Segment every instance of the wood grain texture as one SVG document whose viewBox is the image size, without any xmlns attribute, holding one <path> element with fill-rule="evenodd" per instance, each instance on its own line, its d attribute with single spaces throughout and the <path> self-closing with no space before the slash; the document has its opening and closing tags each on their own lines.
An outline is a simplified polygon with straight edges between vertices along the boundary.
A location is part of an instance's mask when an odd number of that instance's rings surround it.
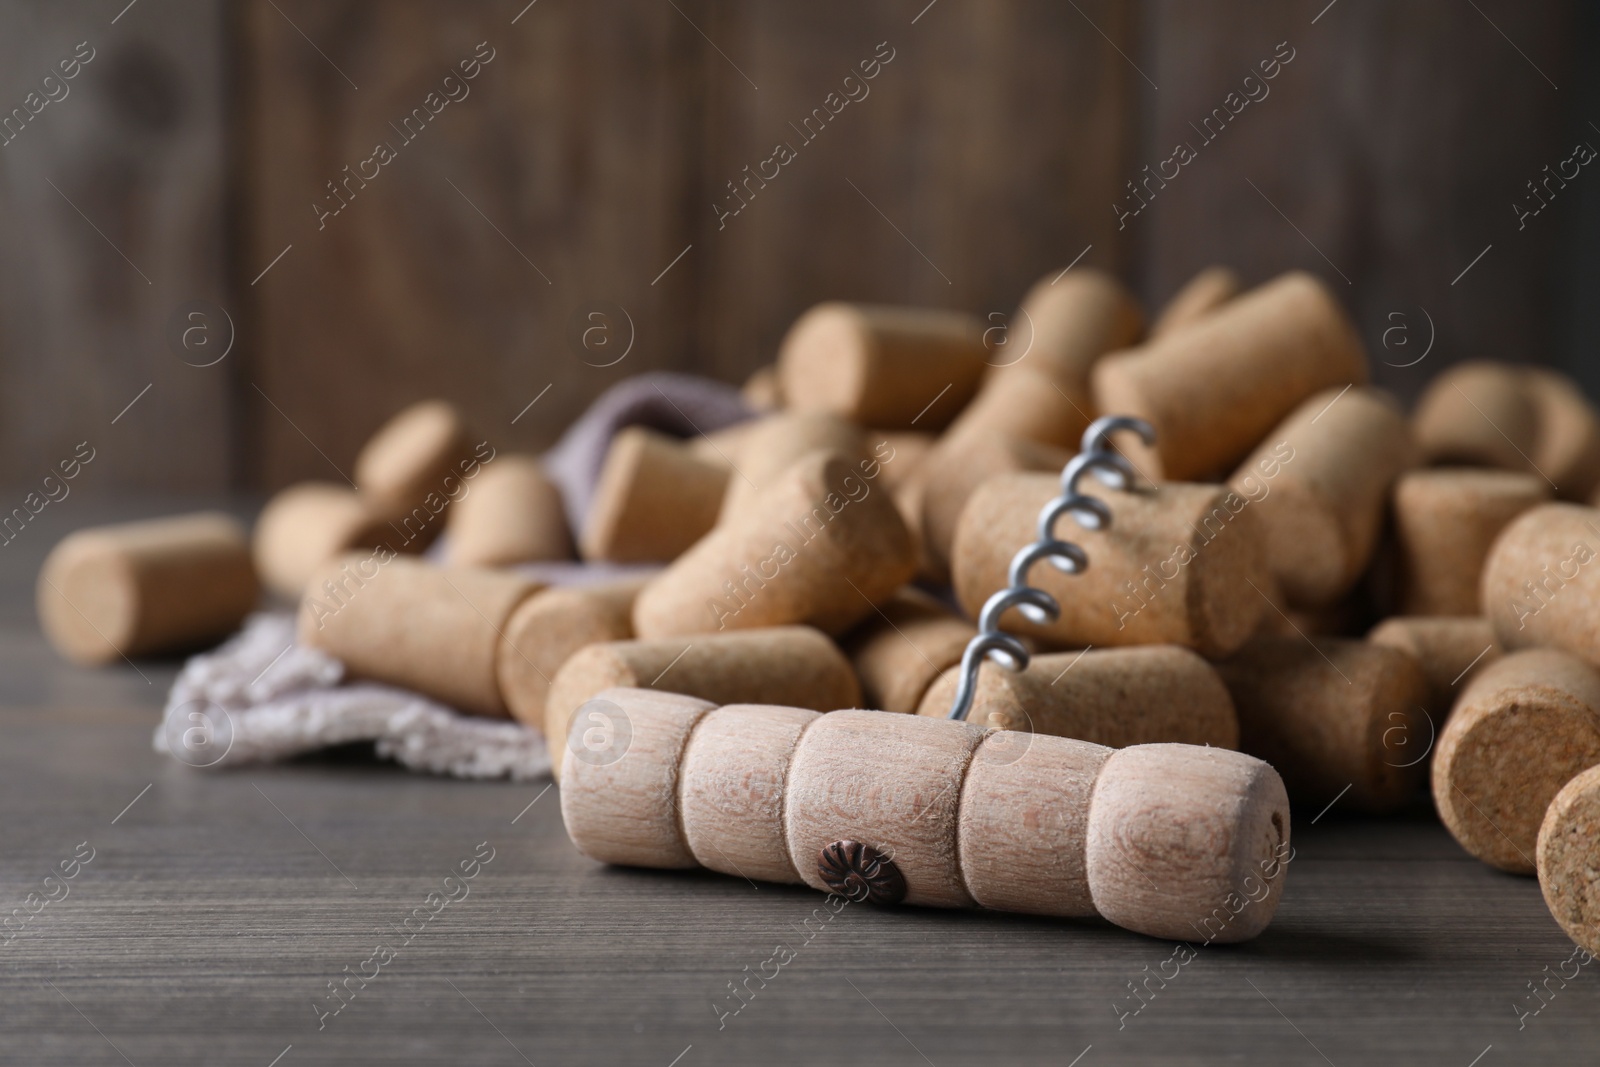
<svg viewBox="0 0 1600 1067">
<path fill-rule="evenodd" d="M 238 355 L 209 368 L 185 365 L 165 337 L 170 318 L 188 301 L 205 300 L 230 306 L 237 326 L 240 310 L 229 297 L 224 146 L 228 79 L 224 4 L 213 0 L 137 6 L 112 24 L 121 5 L 10 4 L 0 18 L 0 112 L 12 121 L 0 141 L 0 406 L 0 485 L 31 488 L 87 439 L 96 457 L 75 488 L 222 492 L 234 477 L 232 379 Z M 204 325 L 218 354 L 224 348 L 225 325 L 213 314 Z M 77 53 L 90 58 L 65 82 L 58 64 Z"/>
<path fill-rule="evenodd" d="M 1098 776 L 1112 750 L 1090 742 L 1056 738 L 1034 745 L 1035 737 L 992 733 L 976 748 L 963 782 L 957 829 L 963 881 L 976 902 L 985 907 L 1024 913 L 1082 916 L 1097 915 L 1088 878 L 1086 852 L 1091 799 Z"/>
<path fill-rule="evenodd" d="M 611 687 L 580 710 L 627 740 L 609 747 L 569 742 L 563 765 L 563 818 L 581 852 L 607 862 L 653 868 L 704 866 L 745 877 L 802 882 L 838 897 L 829 907 L 868 902 L 962 908 L 978 904 L 1060 916 L 1103 915 L 1125 928 L 1159 938 L 1199 935 L 1206 943 L 1248 941 L 1271 922 L 1290 852 L 1287 795 L 1276 771 L 1256 757 L 1202 745 L 1149 743 L 1115 751 L 1075 739 L 982 727 L 978 724 L 869 710 L 844 710 L 818 715 L 787 706 L 741 705 L 706 711 L 698 699 L 644 688 Z"/>
<path fill-rule="evenodd" d="M 1027 285 L 1075 258 L 1131 278 L 1150 309 L 1210 262 L 1235 264 L 1247 284 L 1299 265 L 1339 287 L 1374 357 L 1378 383 L 1411 397 L 1437 368 L 1465 356 L 1564 361 L 1587 382 L 1593 376 L 1570 339 L 1593 333 L 1582 285 L 1567 274 L 1598 214 L 1581 178 L 1521 228 L 1511 204 L 1582 136 L 1586 78 L 1573 59 L 1592 25 L 1569 5 L 1415 3 L 1402 9 L 1368 0 L 1285 6 L 1249 1 L 952 5 L 733 5 L 720 0 L 618 5 L 252 0 L 234 13 L 212 0 L 186 0 L 101 13 L 17 3 L 0 20 L 7 109 L 81 39 L 99 50 L 63 101 L 48 105 L 0 155 L 0 220 L 9 236 L 0 264 L 0 485 L 28 480 L 153 386 L 106 438 L 97 484 L 172 490 L 342 477 L 365 436 L 409 400 L 449 395 L 502 447 L 541 448 L 601 389 L 633 370 L 678 367 L 737 381 L 770 358 L 793 317 L 822 298 L 879 300 L 1007 316 Z M 1139 216 L 1120 229 L 1113 203 L 1284 40 L 1296 58 Z M 312 204 L 483 40 L 497 51 L 478 79 L 320 230 Z M 895 51 L 861 100 L 849 104 L 730 220 L 712 205 L 817 108 L 882 41 Z M 162 336 L 179 303 L 212 300 L 233 315 L 238 347 L 219 367 L 184 367 Z"/>
<path fill-rule="evenodd" d="M 1188 940 L 1192 933 L 1205 944 L 1247 941 L 1269 926 L 1284 888 L 1290 855 L 1289 800 L 1282 781 L 1272 766 L 1244 754 L 1198 746 L 1155 744 L 1117 750 L 1107 758 L 1094 784 L 1084 844 L 1088 885 L 1097 911 L 1117 925 L 1155 937 Z"/>
<path fill-rule="evenodd" d="M 686 843 L 699 865 L 733 876 L 791 884 L 802 883 L 787 847 L 783 818 L 789 766 L 801 734 L 821 714 L 808 709 L 768 705 L 729 705 L 712 710 L 698 723 L 683 758 L 679 792 L 680 815 Z"/>
<path fill-rule="evenodd" d="M 1295 855 L 1274 925 L 1244 946 L 1203 948 L 1176 973 L 1173 947 L 1096 922 L 916 908 L 849 908 L 823 923 L 818 893 L 704 872 L 642 872 L 599 866 L 575 852 L 562 829 L 555 791 L 538 784 L 470 783 L 413 775 L 347 755 L 212 775 L 153 754 L 148 741 L 176 664 L 155 662 L 90 672 L 59 664 L 35 629 L 29 595 L 42 551 L 20 540 L 0 561 L 0 808 L 5 912 L 86 840 L 97 852 L 62 901 L 49 905 L 5 951 L 0 980 L 9 1004 L 0 1028 L 9 1059 L 43 1066 L 123 1063 L 108 1039 L 135 1064 L 194 1063 L 263 1067 L 292 1044 L 280 1064 L 332 1062 L 362 1067 L 468 1058 L 488 1064 L 534 1063 L 666 1065 L 692 1045 L 678 1067 L 808 1059 L 816 1049 L 819 1018 L 848 1033 L 860 1058 L 892 1064 L 1013 1064 L 1078 1063 L 1208 1067 L 1278 1049 L 1283 1062 L 1351 1067 L 1463 1067 L 1494 1044 L 1484 1062 L 1580 1062 L 1600 1035 L 1600 988 L 1586 972 L 1541 1007 L 1528 991 L 1574 951 L 1544 906 L 1535 880 L 1500 874 L 1462 852 L 1428 811 L 1383 820 L 1296 810 Z M 451 870 L 486 840 L 496 851 L 463 903 L 448 908 L 323 1031 L 310 1004 Z M 759 972 L 780 940 L 799 953 L 740 1010 L 727 985 Z M 84 522 L 116 521 L 212 502 L 144 500 L 134 510 L 74 501 Z"/>
<path fill-rule="evenodd" d="M 686 245 L 682 207 L 693 103 L 680 46 L 694 31 L 671 6 L 639 3 L 607 8 L 545 3 L 521 13 L 518 3 L 270 3 L 260 0 L 246 9 L 245 193 L 253 206 L 243 256 L 252 275 L 291 243 L 295 247 L 256 286 L 254 381 L 265 396 L 249 396 L 250 434 L 261 443 L 254 474 L 270 485 L 343 467 L 383 418 L 421 396 L 452 398 L 484 436 L 525 449 L 547 444 L 587 401 L 625 374 L 683 364 L 685 273 L 651 282 Z M 447 104 L 408 144 L 391 125 L 425 103 L 459 61 L 472 57 L 481 41 L 494 52 L 461 99 Z M 635 343 L 624 362 L 602 369 L 625 344 L 621 316 L 605 320 L 615 343 L 601 355 L 570 342 L 568 325 L 599 303 L 617 304 L 631 316 Z M 397 156 L 335 216 L 320 220 L 313 206 L 381 141 L 397 146 Z M 548 384 L 551 392 L 518 419 Z"/>
<path fill-rule="evenodd" d="M 1583 127 L 1566 119 L 1565 100 L 1577 90 L 1575 6 L 1436 1 L 1396 6 L 1376 0 L 1277 4 L 1261 0 L 1149 1 L 1143 4 L 1144 56 L 1159 90 L 1148 90 L 1137 170 L 1172 156 L 1174 144 L 1188 141 L 1199 153 L 1141 214 L 1130 221 L 1146 300 L 1164 300 L 1197 270 L 1212 263 L 1231 264 L 1250 285 L 1288 268 L 1313 270 L 1338 290 L 1373 354 L 1376 383 L 1413 398 L 1431 374 L 1453 360 L 1480 354 L 1541 361 L 1556 349 L 1563 218 L 1576 218 L 1571 200 L 1519 227 L 1511 202 L 1528 195 L 1524 184 L 1569 155 Z M 1233 91 L 1244 97 L 1243 80 L 1285 40 L 1296 57 L 1208 145 L 1195 127 Z M 1438 337 L 1426 362 L 1406 367 L 1422 355 L 1430 332 L 1421 308 L 1431 317 Z M 1451 282 L 1491 243 L 1494 249 L 1455 285 Z"/>
<path fill-rule="evenodd" d="M 831 296 L 1009 314 L 1027 284 L 1096 244 L 1085 263 L 1123 262 L 1100 210 L 1128 138 L 1127 67 L 1082 15 L 1009 2 L 978 11 L 945 4 L 919 18 L 910 5 L 867 13 L 841 3 L 800 9 L 701 2 L 601 10 L 546 3 L 516 16 L 518 4 L 457 7 L 427 1 L 273 5 L 257 0 L 246 13 L 246 196 L 253 205 L 243 259 L 251 276 L 292 242 L 295 248 L 254 288 L 255 384 L 282 412 L 249 389 L 249 440 L 260 443 L 252 474 L 269 486 L 341 467 L 388 412 L 425 393 L 451 396 L 487 434 L 524 448 L 547 443 L 581 405 L 626 372 L 676 366 L 738 381 L 774 356 L 781 333 L 804 307 Z M 337 216 L 318 223 L 311 204 L 442 78 L 445 68 L 486 38 L 498 51 L 465 100 L 451 105 Z M 736 218 L 720 220 L 712 202 L 781 141 L 794 141 L 798 157 Z M 811 143 L 792 131 L 885 41 L 893 58 Z M 1086 14 L 1130 50 L 1127 15 L 1109 3 L 1088 4 Z M 613 333 L 603 355 L 573 342 L 592 321 Z M 637 340 L 625 362 L 604 368 L 627 334 Z M 553 389 L 525 419 L 509 422 L 548 383 Z M 1038 136 L 1041 112 L 1057 132 Z M 975 75 L 951 80 L 952 65 Z"/>
<path fill-rule="evenodd" d="M 1123 4 L 1036 5 L 1013 1 L 866 8 L 839 2 L 797 6 L 708 4 L 715 16 L 705 30 L 760 89 L 707 49 L 705 155 L 694 199 L 699 366 L 718 376 L 739 380 L 775 354 L 784 330 L 805 308 L 826 298 L 924 304 L 1008 317 L 1032 282 L 1047 270 L 1060 270 L 1091 245 L 1083 264 L 1122 267 L 1123 248 L 1101 203 L 1116 186 L 1131 140 L 1134 74 L 1095 27 L 1133 52 L 1132 11 Z M 893 58 L 817 133 L 803 125 L 885 41 Z M 780 143 L 793 146 L 796 156 L 731 219 L 712 206 L 738 206 L 726 182 L 742 182 Z"/>
<path fill-rule="evenodd" d="M 655 868 L 691 868 L 697 864 L 685 840 L 678 801 L 683 757 L 695 725 L 715 706 L 705 701 L 679 694 L 631 690 L 606 690 L 580 708 L 572 729 L 591 728 L 604 736 L 593 744 L 587 736 L 569 738 L 562 754 L 562 818 L 573 843 L 584 854 L 600 862 Z"/>
</svg>

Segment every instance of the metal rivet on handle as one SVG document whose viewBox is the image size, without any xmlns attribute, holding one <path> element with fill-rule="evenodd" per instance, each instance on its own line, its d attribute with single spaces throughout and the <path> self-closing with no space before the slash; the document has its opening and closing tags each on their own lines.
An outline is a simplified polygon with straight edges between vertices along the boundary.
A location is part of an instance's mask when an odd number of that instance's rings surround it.
<svg viewBox="0 0 1600 1067">
<path fill-rule="evenodd" d="M 818 851 L 818 874 L 830 890 L 856 903 L 895 904 L 903 901 L 907 891 L 906 879 L 891 859 L 871 846 L 854 841 L 840 840 L 827 844 Z"/>
</svg>

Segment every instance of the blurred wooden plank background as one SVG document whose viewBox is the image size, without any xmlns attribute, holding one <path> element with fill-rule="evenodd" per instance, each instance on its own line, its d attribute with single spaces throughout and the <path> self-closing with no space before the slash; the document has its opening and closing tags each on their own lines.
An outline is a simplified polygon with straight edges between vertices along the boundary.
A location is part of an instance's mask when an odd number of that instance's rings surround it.
<svg viewBox="0 0 1600 1067">
<path fill-rule="evenodd" d="M 0 508 L 7 515 L 41 479 L 87 440 L 96 457 L 72 489 L 215 490 L 239 477 L 237 420 L 233 407 L 235 366 L 194 367 L 178 360 L 167 342 L 169 319 L 189 300 L 234 303 L 237 287 L 229 261 L 226 146 L 232 121 L 226 88 L 229 75 L 222 0 L 187 0 L 180 4 L 145 4 L 113 22 L 123 4 L 8 3 L 0 11 L 0 118 L 10 119 L 0 157 L 0 483 L 20 490 Z M 77 53 L 89 59 L 64 81 L 59 64 Z"/>
<path fill-rule="evenodd" d="M 1319 272 L 1345 296 L 1387 384 L 1408 396 L 1448 361 L 1474 356 L 1563 362 L 1582 375 L 1578 343 L 1596 333 L 1581 284 L 1599 214 L 1583 177 L 1521 231 L 1510 204 L 1581 136 L 1594 80 L 1577 61 L 1595 21 L 1572 5 L 1361 0 L 1075 0 L 910 0 L 879 5 L 663 0 L 584 5 L 571 0 L 266 0 L 54 5 L 32 0 L 0 7 L 0 115 L 86 38 L 97 56 L 0 157 L 0 484 L 26 485 L 85 438 L 106 441 L 86 486 L 179 489 L 271 488 L 302 477 L 340 479 L 365 436 L 399 405 L 428 394 L 452 397 L 501 445 L 541 448 L 597 393 L 626 374 L 665 367 L 738 380 L 769 359 L 788 322 L 810 302 L 835 297 L 932 304 L 1005 315 L 1029 282 L 1074 260 L 1119 273 L 1154 307 L 1198 266 L 1225 261 L 1253 282 L 1292 266 Z M 1152 168 L 1281 47 L 1295 56 L 1138 216 L 1118 220 L 1130 183 Z M 220 345 L 230 316 L 238 339 L 227 359 L 205 368 L 171 341 L 173 315 L 204 299 L 208 337 Z M 479 49 L 492 57 L 408 143 L 397 127 Z M 348 206 L 319 220 L 319 209 L 382 140 L 397 146 L 394 160 L 341 187 Z M 770 181 L 749 180 L 782 143 L 795 153 Z M 576 339 L 598 322 L 610 347 L 587 349 Z M 802 130 L 815 108 L 828 118 L 820 134 Z"/>
<path fill-rule="evenodd" d="M 1574 20 L 1563 5 L 1435 2 L 1286 5 L 1268 0 L 1230 0 L 1224 5 L 1161 0 L 1148 8 L 1152 69 L 1161 87 L 1144 130 L 1145 163 L 1166 157 L 1177 139 L 1203 143 L 1191 129 L 1284 40 L 1296 56 L 1269 84 L 1267 97 L 1247 106 L 1138 220 L 1140 287 L 1147 297 L 1168 293 L 1206 263 L 1225 260 L 1253 280 L 1296 266 L 1319 273 L 1339 293 L 1367 340 L 1378 382 L 1411 397 L 1434 371 L 1465 357 L 1558 363 L 1558 275 L 1572 268 L 1563 258 L 1563 218 L 1577 198 L 1519 228 L 1510 204 L 1586 136 L 1600 147 L 1600 130 L 1584 131 L 1568 108 L 1577 95 Z M 1429 339 L 1429 318 L 1438 333 L 1427 361 L 1410 367 Z M 1494 247 L 1463 276 L 1462 272 L 1490 244 Z"/>
</svg>

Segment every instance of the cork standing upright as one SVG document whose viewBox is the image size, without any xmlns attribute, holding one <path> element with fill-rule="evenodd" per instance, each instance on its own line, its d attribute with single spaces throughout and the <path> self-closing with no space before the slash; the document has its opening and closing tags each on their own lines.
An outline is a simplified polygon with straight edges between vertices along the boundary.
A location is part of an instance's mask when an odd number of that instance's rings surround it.
<svg viewBox="0 0 1600 1067">
<path fill-rule="evenodd" d="M 1512 653 L 1480 672 L 1462 695 L 1440 737 L 1432 769 L 1433 796 L 1442 821 L 1463 848 L 1488 864 L 1515 873 L 1534 874 L 1537 837 L 1548 806 L 1563 786 L 1577 774 L 1600 763 L 1600 672 L 1574 656 L 1552 649 L 1531 649 Z"/>
</svg>

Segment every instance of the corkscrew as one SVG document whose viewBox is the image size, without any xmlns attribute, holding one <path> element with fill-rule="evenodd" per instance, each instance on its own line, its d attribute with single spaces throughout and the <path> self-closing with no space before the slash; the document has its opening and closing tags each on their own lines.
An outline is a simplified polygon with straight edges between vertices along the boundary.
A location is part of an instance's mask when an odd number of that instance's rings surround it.
<svg viewBox="0 0 1600 1067">
<path fill-rule="evenodd" d="M 1014 607 L 1028 620 L 1042 624 L 1060 616 L 1060 606 L 1052 595 L 1026 582 L 1033 565 L 1045 561 L 1067 574 L 1079 574 L 1090 565 L 1086 554 L 1078 544 L 1056 538 L 1055 527 L 1058 520 L 1069 513 L 1085 529 L 1102 530 L 1110 527 L 1113 515 L 1104 500 L 1078 492 L 1078 482 L 1088 472 L 1111 489 L 1131 489 L 1137 476 L 1130 462 L 1111 445 L 1111 434 L 1130 429 L 1147 445 L 1154 444 L 1155 432 L 1150 423 L 1132 416 L 1104 416 L 1093 422 L 1083 434 L 1079 453 L 1066 464 L 1061 475 L 1062 493 L 1048 502 L 1039 513 L 1037 539 L 1016 553 L 1008 568 L 1008 585 L 987 598 L 976 621 L 979 632 L 967 645 L 960 666 L 960 680 L 948 718 L 964 721 L 976 695 L 979 670 L 985 658 L 1017 673 L 1028 668 L 1029 652 L 1020 639 L 1000 629 L 999 619 Z"/>
</svg>

